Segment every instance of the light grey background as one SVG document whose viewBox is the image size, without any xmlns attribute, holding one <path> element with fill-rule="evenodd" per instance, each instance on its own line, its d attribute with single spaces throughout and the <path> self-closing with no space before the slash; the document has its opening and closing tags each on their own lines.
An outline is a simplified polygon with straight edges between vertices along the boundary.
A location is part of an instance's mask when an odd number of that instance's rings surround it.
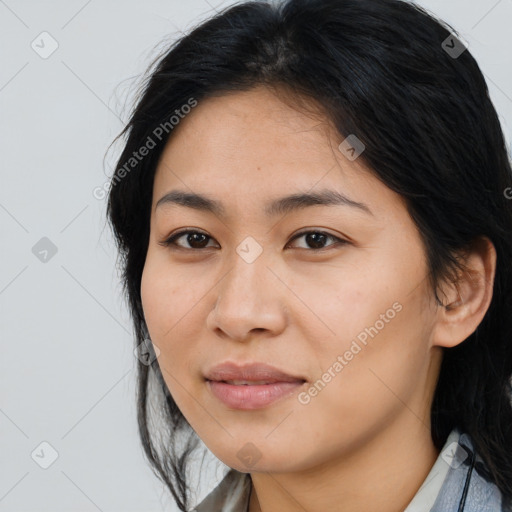
<svg viewBox="0 0 512 512">
<path fill-rule="evenodd" d="M 168 41 L 233 1 L 199 0 L 102 1 L 98 0 L 46 1 L 0 0 L 0 219 L 1 231 L 0 304 L 1 353 L 0 362 L 0 511 L 146 511 L 177 510 L 144 461 L 137 434 L 134 401 L 136 368 L 130 322 L 115 269 L 115 248 L 105 222 L 105 199 L 98 199 L 92 192 L 105 183 L 119 150 L 113 151 L 103 164 L 104 153 L 127 119 L 136 77 L 145 70 L 162 40 Z M 512 48 L 512 0 L 431 0 L 417 2 L 459 29 L 484 72 L 507 139 L 510 145 L 512 110 L 512 57 L 506 50 Z M 46 236 L 57 249 L 56 255 L 35 252 L 45 249 L 35 245 Z M 55 462 L 44 470 L 34 460 L 50 462 L 51 450 L 41 442 L 48 442 L 59 454 Z M 54 44 L 59 46 L 48 58 L 41 58 Z"/>
</svg>

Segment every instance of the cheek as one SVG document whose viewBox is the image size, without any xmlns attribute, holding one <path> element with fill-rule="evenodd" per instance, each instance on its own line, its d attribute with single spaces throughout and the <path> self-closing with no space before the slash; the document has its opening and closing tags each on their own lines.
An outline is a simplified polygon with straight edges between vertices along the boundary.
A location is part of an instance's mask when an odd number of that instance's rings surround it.
<svg viewBox="0 0 512 512">
<path fill-rule="evenodd" d="M 165 379 L 170 386 L 175 387 L 165 374 L 165 370 L 172 375 L 179 375 L 181 380 L 190 378 L 189 370 L 190 364 L 200 349 L 201 331 L 204 327 L 204 320 L 198 318 L 205 313 L 201 308 L 204 304 L 204 296 L 208 288 L 207 283 L 199 275 L 191 276 L 165 261 L 165 257 L 158 254 L 152 255 L 150 250 L 141 278 L 141 298 L 144 315 L 149 334 L 152 341 L 160 350 L 158 361 Z"/>
<path fill-rule="evenodd" d="M 150 334 L 162 343 L 166 343 L 171 340 L 177 329 L 184 327 L 184 323 L 179 321 L 184 317 L 188 318 L 201 296 L 198 284 L 193 282 L 158 255 L 152 256 L 150 250 L 143 271 L 141 281 L 141 298 L 144 315 Z"/>
<path fill-rule="evenodd" d="M 169 312 L 173 311 L 172 306 L 172 302 L 173 291 L 169 287 L 163 272 L 159 272 L 158 266 L 152 264 L 151 261 L 146 261 L 141 280 L 141 301 L 145 319 L 151 338 L 155 341 L 162 336 L 168 323 Z M 167 314 L 163 313 L 167 310 Z"/>
<path fill-rule="evenodd" d="M 168 390 L 178 403 L 180 394 L 179 383 L 185 384 L 187 377 L 186 370 L 192 354 L 190 351 L 193 345 L 191 336 L 186 336 L 179 332 L 185 323 L 178 320 L 185 315 L 186 302 L 183 298 L 183 294 L 178 292 L 175 285 L 165 273 L 159 271 L 154 266 L 146 265 L 143 274 L 141 284 L 141 296 L 145 319 L 150 338 L 154 346 L 158 347 L 159 353 L 157 362 Z M 191 343 L 183 343 L 182 339 L 189 339 Z"/>
<path fill-rule="evenodd" d="M 369 267 L 373 267 L 372 272 L 352 265 L 328 266 L 319 269 L 313 273 L 287 276 L 287 283 L 301 301 L 294 301 L 297 315 L 293 318 L 300 321 L 306 339 L 317 340 L 316 347 L 322 351 L 343 351 L 349 349 L 351 340 L 359 335 L 362 342 L 369 337 L 365 330 L 378 322 L 378 327 L 383 328 L 386 324 L 380 319 L 383 314 L 387 320 L 398 315 L 392 306 L 402 295 L 400 282 L 396 279 L 386 282 L 378 279 L 380 267 L 368 264 Z M 382 269 L 381 274 L 389 276 L 389 271 Z"/>
<path fill-rule="evenodd" d="M 384 326 L 377 324 L 381 329 L 374 330 L 375 318 L 369 324 L 357 327 L 352 333 L 340 334 L 335 341 L 328 344 L 318 354 L 321 368 L 312 384 L 301 397 L 297 412 L 303 424 L 296 434 L 302 429 L 308 431 L 310 439 L 322 439 L 323 455 L 328 456 L 329 450 L 341 446 L 345 441 L 349 446 L 360 434 L 382 431 L 395 415 L 411 410 L 420 413 L 420 401 L 418 397 L 424 393 L 428 358 L 425 343 L 422 343 L 420 326 L 413 324 L 417 314 L 413 306 L 401 302 L 403 307 Z M 376 313 L 386 313 L 378 304 L 371 304 Z M 369 303 L 364 312 L 364 319 L 373 317 L 368 315 Z M 363 333 L 366 343 L 361 342 L 357 335 Z M 312 442 L 309 447 L 313 451 L 318 449 Z"/>
<path fill-rule="evenodd" d="M 423 295 L 425 291 L 423 287 L 411 285 L 421 276 L 411 269 L 395 270 L 391 261 L 371 266 L 371 272 L 340 271 L 336 276 L 316 276 L 313 282 L 311 277 L 295 282 L 295 289 L 305 304 L 313 306 L 303 318 L 300 328 L 308 340 L 315 340 L 314 348 L 320 370 L 315 377 L 329 382 L 321 393 L 327 402 L 349 404 L 353 398 L 370 404 L 379 402 L 383 394 L 394 396 L 387 387 L 407 396 L 413 388 L 406 383 L 413 381 L 423 373 L 429 344 L 424 325 L 429 322 L 425 317 Z"/>
</svg>

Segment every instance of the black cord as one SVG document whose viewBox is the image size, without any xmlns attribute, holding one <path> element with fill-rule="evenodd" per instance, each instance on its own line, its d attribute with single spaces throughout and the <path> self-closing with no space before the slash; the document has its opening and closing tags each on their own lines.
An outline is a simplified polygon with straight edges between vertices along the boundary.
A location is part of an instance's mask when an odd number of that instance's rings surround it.
<svg viewBox="0 0 512 512">
<path fill-rule="evenodd" d="M 466 479 L 464 487 L 462 496 L 459 504 L 458 511 L 459 512 L 463 512 L 464 510 L 465 505 L 468 492 L 469 488 L 469 485 L 474 466 L 475 466 L 475 459 L 476 459 L 474 450 L 470 450 L 471 454 L 471 462 Z"/>
</svg>

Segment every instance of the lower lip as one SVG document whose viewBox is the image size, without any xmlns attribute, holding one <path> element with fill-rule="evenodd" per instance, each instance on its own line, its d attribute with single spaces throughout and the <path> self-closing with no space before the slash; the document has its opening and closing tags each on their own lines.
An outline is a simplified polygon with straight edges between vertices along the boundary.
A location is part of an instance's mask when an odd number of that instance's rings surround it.
<svg viewBox="0 0 512 512">
<path fill-rule="evenodd" d="M 305 382 L 278 382 L 270 384 L 258 385 L 234 385 L 223 382 L 207 380 L 207 384 L 214 395 L 229 407 L 236 409 L 243 409 L 248 410 L 261 408 L 267 406 L 284 397 L 289 395 L 302 386 Z"/>
</svg>

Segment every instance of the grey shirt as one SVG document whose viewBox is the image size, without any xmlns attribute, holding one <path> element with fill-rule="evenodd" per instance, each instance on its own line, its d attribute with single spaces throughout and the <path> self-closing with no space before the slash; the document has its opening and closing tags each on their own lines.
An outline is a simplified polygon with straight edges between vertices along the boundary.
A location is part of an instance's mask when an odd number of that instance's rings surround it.
<svg viewBox="0 0 512 512">
<path fill-rule="evenodd" d="M 512 502 L 503 497 L 497 486 L 491 481 L 489 473 L 482 459 L 475 452 L 469 436 L 454 429 L 449 435 L 438 457 L 426 478 L 404 512 L 512 512 Z M 201 502 L 193 511 L 199 512 L 248 512 L 250 492 L 252 483 L 249 473 L 243 473 L 230 469 L 222 480 Z"/>
</svg>

